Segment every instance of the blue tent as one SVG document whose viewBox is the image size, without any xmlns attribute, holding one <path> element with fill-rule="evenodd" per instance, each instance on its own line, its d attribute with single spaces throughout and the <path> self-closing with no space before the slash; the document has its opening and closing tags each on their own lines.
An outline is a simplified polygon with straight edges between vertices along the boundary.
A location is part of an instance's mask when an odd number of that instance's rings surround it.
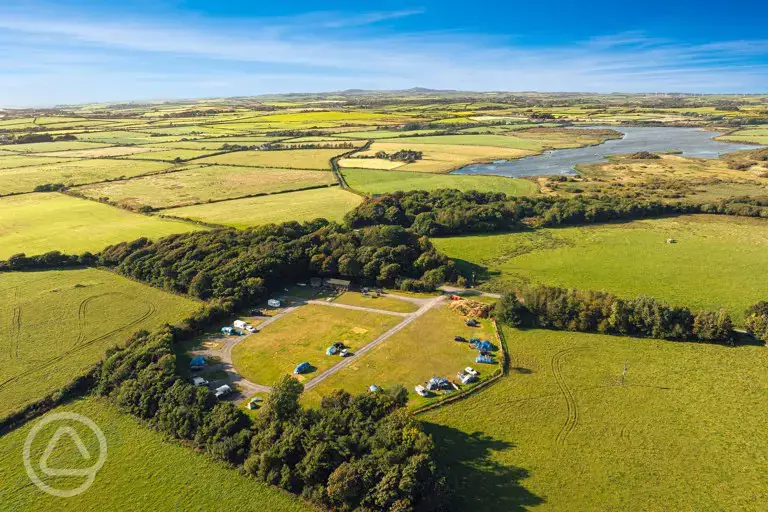
<svg viewBox="0 0 768 512">
<path fill-rule="evenodd" d="M 311 367 L 309 363 L 307 362 L 302 362 L 295 368 L 294 373 L 297 374 L 301 374 L 307 372 Z"/>
<path fill-rule="evenodd" d="M 190 366 L 191 368 L 204 366 L 206 361 L 205 360 L 204 356 L 195 356 L 197 357 L 193 357 L 190 361 Z"/>
<path fill-rule="evenodd" d="M 480 355 L 475 359 L 476 363 L 494 364 L 494 359 L 490 356 L 484 356 Z"/>
<path fill-rule="evenodd" d="M 476 348 L 479 350 L 484 351 L 492 351 L 494 347 L 493 346 L 489 341 L 485 340 L 483 340 L 483 341 L 478 344 L 477 344 Z"/>
</svg>

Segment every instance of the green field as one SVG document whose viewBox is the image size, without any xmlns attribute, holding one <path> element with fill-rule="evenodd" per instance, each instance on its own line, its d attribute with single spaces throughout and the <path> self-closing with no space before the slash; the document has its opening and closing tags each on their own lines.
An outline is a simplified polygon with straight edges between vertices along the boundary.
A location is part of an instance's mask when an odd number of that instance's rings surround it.
<svg viewBox="0 0 768 512">
<path fill-rule="evenodd" d="M 240 228 L 269 223 L 280 223 L 293 220 L 301 222 L 322 218 L 334 221 L 341 221 L 346 213 L 362 202 L 360 196 L 336 187 L 316 189 L 255 197 L 209 204 L 170 209 L 162 212 L 166 214 L 216 224 L 220 224 Z"/>
<path fill-rule="evenodd" d="M 16 144 L 5 146 L 6 150 L 18 153 L 33 153 L 58 151 L 75 150 L 92 149 L 106 146 L 109 144 L 81 141 L 64 141 L 60 142 L 44 142 L 24 144 Z"/>
<path fill-rule="evenodd" d="M 335 176 L 331 172 L 307 170 L 222 166 L 193 167 L 177 172 L 155 175 L 123 181 L 102 183 L 82 187 L 75 190 L 87 197 L 95 199 L 106 197 L 112 202 L 134 208 L 145 205 L 157 208 L 188 205 L 249 195 L 274 193 L 336 183 Z"/>
<path fill-rule="evenodd" d="M 744 142 L 758 144 L 768 144 L 768 128 L 764 127 L 758 127 L 754 128 L 748 128 L 736 131 L 716 138 L 719 140 L 738 142 Z"/>
<path fill-rule="evenodd" d="M 171 162 L 177 159 L 184 161 L 197 159 L 215 152 L 216 151 L 187 149 L 170 149 L 168 150 L 164 150 L 147 152 L 143 152 L 126 156 L 123 158 L 133 160 L 159 160 Z"/>
<path fill-rule="evenodd" d="M 141 237 L 158 238 L 172 234 L 204 229 L 191 223 L 161 219 L 133 213 L 89 200 L 74 198 L 56 193 L 36 193 L 0 198 L 0 259 L 5 259 L 14 254 L 23 252 L 31 256 L 54 250 L 72 254 L 79 254 L 86 251 L 98 252 L 108 245 Z"/>
<path fill-rule="evenodd" d="M 107 457 L 104 465 L 97 474 L 92 486 L 77 496 L 59 499 L 44 493 L 31 483 L 22 462 L 22 446 L 35 421 L 0 438 L 0 465 L 3 469 L 3 484 L 0 488 L 0 501 L 5 511 L 40 510 L 54 510 L 62 512 L 81 512 L 85 510 L 130 510 L 135 512 L 224 510 L 258 512 L 294 512 L 315 510 L 291 496 L 214 462 L 206 455 L 196 453 L 189 448 L 168 442 L 162 435 L 148 428 L 102 399 L 91 398 L 56 408 L 54 412 L 71 412 L 83 415 L 94 421 L 103 432 L 107 443 Z M 65 436 L 56 446 L 51 459 L 51 466 L 71 468 L 91 467 L 94 461 L 85 462 L 73 443 Z M 41 430 L 31 447 L 32 460 L 39 460 L 55 430 L 65 424 L 54 422 Z M 96 457 L 99 449 L 98 442 L 90 430 L 77 422 L 66 422 L 66 426 L 74 428 L 92 456 Z M 84 477 L 49 477 L 44 482 L 62 489 L 71 489 L 81 485 Z"/>
<path fill-rule="evenodd" d="M 390 171 L 370 169 L 343 169 L 342 173 L 350 187 L 355 190 L 369 194 L 383 194 L 397 191 L 420 190 L 432 190 L 444 188 L 458 189 L 463 191 L 476 190 L 487 192 L 502 192 L 511 196 L 535 194 L 539 189 L 533 181 L 496 176 L 462 175 L 423 173 L 400 171 Z"/>
<path fill-rule="evenodd" d="M 710 215 L 696 215 L 671 218 L 570 228 L 548 229 L 519 233 L 457 237 L 432 240 L 436 247 L 468 269 L 474 264 L 485 268 L 490 280 L 484 285 L 490 288 L 501 288 L 505 282 L 527 280 L 568 287 L 608 291 L 624 296 L 649 295 L 673 304 L 688 306 L 694 310 L 728 308 L 735 321 L 739 322 L 746 307 L 765 298 L 768 287 L 768 276 L 759 271 L 768 260 L 768 220 Z M 667 238 L 674 238 L 678 243 L 666 244 Z"/>
<path fill-rule="evenodd" d="M 284 374 L 290 374 L 299 363 L 307 361 L 315 368 L 313 372 L 298 376 L 300 380 L 307 381 L 341 360 L 338 355 L 328 356 L 325 350 L 336 341 L 344 342 L 353 352 L 403 320 L 403 317 L 327 306 L 309 304 L 276 321 L 258 333 L 250 336 L 233 350 L 234 367 L 247 379 L 260 384 L 271 385 Z"/>
<path fill-rule="evenodd" d="M 45 165 L 4 169 L 0 176 L 0 190 L 3 194 L 33 191 L 39 185 L 60 183 L 70 186 L 124 177 L 132 177 L 161 171 L 171 167 L 170 163 L 146 161 L 113 160 L 109 159 L 86 159 L 78 160 L 68 159 L 68 160 Z"/>
<path fill-rule="evenodd" d="M 476 337 L 496 343 L 489 321 L 483 320 L 480 327 L 467 327 L 462 316 L 445 306 L 438 306 L 429 311 L 345 368 L 322 382 L 316 387 L 304 393 L 303 400 L 308 406 L 318 405 L 322 396 L 335 389 L 344 389 L 354 394 L 364 392 L 372 383 L 384 388 L 402 383 L 408 391 L 412 406 L 428 403 L 436 398 L 422 398 L 415 393 L 414 388 L 417 384 L 423 384 L 435 375 L 457 381 L 456 373 L 470 365 L 480 372 L 481 380 L 496 369 L 498 365 L 476 364 L 477 351 L 470 349 L 467 343 L 455 342 L 454 337 L 458 335 L 468 338 Z"/>
<path fill-rule="evenodd" d="M 330 170 L 330 159 L 336 156 L 349 151 L 348 149 L 314 149 L 310 150 L 284 150 L 262 151 L 239 151 L 200 159 L 196 163 L 210 163 L 222 165 L 249 166 L 301 169 L 313 169 Z"/>
<path fill-rule="evenodd" d="M 735 349 L 723 346 L 563 332 L 532 330 L 523 332 L 512 330 L 506 332 L 513 367 L 510 375 L 480 393 L 422 416 L 438 447 L 440 459 L 461 502 L 455 509 L 505 512 L 513 510 L 570 511 L 604 510 L 671 511 L 765 510 L 768 506 L 765 479 L 768 463 L 764 420 L 768 411 L 763 391 L 768 387 L 768 354 L 765 347 L 746 346 Z M 628 371 L 623 386 L 619 382 L 626 363 Z"/>
<path fill-rule="evenodd" d="M 88 269 L 80 270 L 0 273 L 0 359 L 0 417 L 39 399 L 66 384 L 101 359 L 107 349 L 123 342 L 137 330 L 157 328 L 166 323 L 178 322 L 200 308 L 201 304 L 121 277 L 106 271 Z"/>
<path fill-rule="evenodd" d="M 335 298 L 333 302 L 343 304 L 370 308 L 403 313 L 412 313 L 419 309 L 419 305 L 413 302 L 392 297 L 391 295 L 387 295 L 376 297 L 372 295 L 368 297 L 364 297 L 361 293 L 357 292 L 348 291 Z"/>
<path fill-rule="evenodd" d="M 69 161 L 66 159 L 49 157 L 45 157 L 33 155 L 21 155 L 4 152 L 0 152 L 0 169 L 7 169 L 20 167 L 39 166 Z M 4 190 L 0 193 L 6 193 Z"/>
</svg>

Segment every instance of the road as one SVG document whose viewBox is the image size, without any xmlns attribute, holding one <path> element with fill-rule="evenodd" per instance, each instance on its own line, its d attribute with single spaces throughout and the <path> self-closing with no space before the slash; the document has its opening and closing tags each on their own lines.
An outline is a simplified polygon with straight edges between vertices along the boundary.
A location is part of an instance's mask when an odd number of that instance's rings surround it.
<svg viewBox="0 0 768 512">
<path fill-rule="evenodd" d="M 499 299 L 502 298 L 500 294 L 493 293 L 480 291 L 481 290 L 463 288 L 445 285 L 439 288 L 439 289 L 446 293 L 459 295 L 463 297 L 481 296 Z"/>
<path fill-rule="evenodd" d="M 440 302 L 444 300 L 446 296 L 439 296 L 434 298 L 425 300 L 420 308 L 415 313 L 405 314 L 406 318 L 401 322 L 358 350 L 352 355 L 342 360 L 337 364 L 321 373 L 304 385 L 305 390 L 309 390 L 315 387 L 328 378 L 354 362 L 360 357 L 385 341 L 393 335 L 398 332 L 423 315 Z"/>
</svg>

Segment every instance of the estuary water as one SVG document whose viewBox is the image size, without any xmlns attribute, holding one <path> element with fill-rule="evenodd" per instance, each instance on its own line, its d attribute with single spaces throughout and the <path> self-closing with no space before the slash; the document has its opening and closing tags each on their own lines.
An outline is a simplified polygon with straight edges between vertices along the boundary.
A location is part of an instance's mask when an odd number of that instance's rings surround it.
<svg viewBox="0 0 768 512">
<path fill-rule="evenodd" d="M 722 142 L 712 139 L 722 133 L 707 131 L 697 128 L 669 127 L 640 127 L 592 126 L 591 128 L 613 129 L 622 133 L 624 138 L 608 141 L 600 145 L 578 148 L 553 150 L 542 154 L 509 161 L 504 160 L 485 164 L 473 164 L 454 171 L 453 174 L 480 174 L 513 177 L 567 174 L 574 174 L 574 167 L 578 164 L 604 161 L 607 155 L 634 153 L 642 151 L 661 152 L 674 150 L 681 151 L 684 156 L 704 158 L 715 158 L 722 154 L 740 150 L 755 149 L 761 146 L 745 144 Z"/>
</svg>

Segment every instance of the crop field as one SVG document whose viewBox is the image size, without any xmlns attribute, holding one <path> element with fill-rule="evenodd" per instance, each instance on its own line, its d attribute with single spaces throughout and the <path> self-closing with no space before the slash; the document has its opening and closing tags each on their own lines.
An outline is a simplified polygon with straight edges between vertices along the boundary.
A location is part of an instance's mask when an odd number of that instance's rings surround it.
<svg viewBox="0 0 768 512">
<path fill-rule="evenodd" d="M 439 173 L 448 171 L 474 163 L 490 161 L 500 159 L 514 159 L 534 154 L 534 152 L 527 150 L 486 146 L 454 145 L 407 143 L 397 139 L 388 139 L 392 142 L 377 142 L 371 145 L 369 150 L 359 153 L 359 155 L 374 156 L 377 152 L 382 151 L 391 154 L 401 150 L 408 150 L 419 151 L 423 153 L 423 158 L 412 163 L 400 162 L 396 169 L 402 170 Z M 366 159 L 350 157 L 339 163 L 345 167 L 361 167 L 360 162 L 366 162 Z M 381 162 L 384 169 L 390 169 L 392 161 L 387 160 L 371 159 L 370 162 Z"/>
<path fill-rule="evenodd" d="M 0 386 L 0 417 L 39 399 L 59 388 L 100 360 L 107 349 L 119 345 L 137 330 L 157 328 L 166 323 L 174 323 L 188 316 L 201 307 L 200 303 L 173 295 L 102 270 L 87 269 L 79 270 L 0 273 L 0 319 Z"/>
<path fill-rule="evenodd" d="M 264 151 L 239 151 L 201 159 L 197 163 L 208 163 L 224 165 L 268 167 L 300 169 L 311 169 L 330 170 L 330 159 L 334 157 L 349 151 L 348 149 L 319 149 L 315 150 L 286 150 Z"/>
<path fill-rule="evenodd" d="M 4 170 L 0 175 L 0 190 L 3 194 L 33 191 L 37 185 L 62 183 L 68 186 L 89 183 L 111 179 L 136 176 L 162 171 L 172 167 L 171 163 L 153 162 L 137 162 L 126 160 L 94 159 L 85 159 L 81 160 L 70 160 L 38 166 L 20 167 Z"/>
<path fill-rule="evenodd" d="M 744 309 L 765 297 L 768 279 L 765 274 L 755 270 L 765 265 L 768 242 L 768 220 L 719 216 L 695 215 L 670 218 L 569 228 L 547 229 L 519 233 L 457 237 L 432 240 L 437 248 L 466 267 L 478 266 L 488 280 L 483 286 L 490 288 L 503 288 L 506 284 L 530 280 L 547 284 L 576 288 L 608 291 L 623 296 L 649 295 L 672 304 L 687 306 L 694 310 L 727 308 L 736 322 L 741 321 Z M 668 238 L 676 239 L 676 243 L 665 243 Z"/>
<path fill-rule="evenodd" d="M 271 324 L 258 333 L 250 336 L 233 350 L 234 367 L 247 379 L 260 384 L 270 385 L 284 374 L 291 374 L 298 364 L 307 361 L 315 368 L 312 372 L 297 376 L 299 380 L 306 381 L 341 360 L 338 355 L 328 356 L 325 350 L 336 341 L 341 341 L 354 352 L 404 319 L 399 316 L 308 304 Z"/>
<path fill-rule="evenodd" d="M 345 214 L 359 204 L 362 200 L 359 196 L 336 187 L 323 188 L 246 198 L 210 204 L 205 204 L 171 209 L 163 212 L 173 216 L 239 228 L 271 223 L 281 223 L 293 220 L 301 222 L 322 218 L 334 221 L 342 221 Z"/>
<path fill-rule="evenodd" d="M 76 190 L 87 197 L 94 198 L 107 197 L 118 204 L 133 207 L 145 205 L 157 208 L 202 203 L 206 201 L 240 197 L 248 195 L 278 192 L 331 184 L 336 183 L 332 172 L 323 171 L 223 166 L 202 166 L 171 173 L 160 174 L 123 181 L 102 183 L 81 187 Z"/>
<path fill-rule="evenodd" d="M 416 384 L 423 384 L 434 376 L 445 377 L 455 381 L 457 372 L 470 365 L 480 372 L 480 379 L 494 371 L 498 365 L 476 364 L 475 358 L 479 352 L 469 348 L 468 344 L 454 341 L 454 336 L 475 337 L 496 343 L 490 322 L 482 320 L 479 327 L 466 327 L 464 317 L 444 306 L 438 306 L 429 311 L 348 366 L 304 394 L 302 400 L 308 405 L 317 405 L 323 396 L 335 389 L 344 389 L 354 394 L 364 392 L 372 383 L 384 388 L 399 384 L 404 385 L 408 391 L 411 405 L 421 405 L 432 399 L 419 397 L 414 391 Z"/>
<path fill-rule="evenodd" d="M 768 383 L 768 353 L 764 347 L 745 346 L 735 349 L 724 346 L 539 330 L 506 330 L 513 371 L 491 387 L 462 401 L 422 415 L 435 439 L 441 464 L 449 471 L 449 483 L 461 500 L 456 509 L 484 511 L 536 510 L 547 511 L 620 510 L 662 511 L 671 510 L 764 510 L 768 504 L 764 478 L 767 467 L 768 438 L 763 434 L 768 404 L 761 398 Z M 623 385 L 620 378 L 626 364 L 627 371 Z"/>
<path fill-rule="evenodd" d="M 0 260 L 21 252 L 31 256 L 55 250 L 70 254 L 79 254 L 86 251 L 98 252 L 108 245 L 141 237 L 158 238 L 172 234 L 205 229 L 192 223 L 161 219 L 133 213 L 89 200 L 79 199 L 56 193 L 36 193 L 10 197 L 0 198 Z"/>
<path fill-rule="evenodd" d="M 381 296 L 377 297 L 373 296 L 368 297 L 364 297 L 361 293 L 348 291 L 335 298 L 333 302 L 343 304 L 404 313 L 411 313 L 417 311 L 419 306 L 412 302 L 388 296 Z"/>
<path fill-rule="evenodd" d="M 169 149 L 171 150 L 145 152 L 141 152 L 125 156 L 126 159 L 137 160 L 159 160 L 171 162 L 178 159 L 182 161 L 197 159 L 208 155 L 216 151 L 204 151 L 188 149 Z"/>
<path fill-rule="evenodd" d="M 489 192 L 502 192 L 510 196 L 530 195 L 538 192 L 538 187 L 533 181 L 496 176 L 419 173 L 403 171 L 388 171 L 368 169 L 345 169 L 341 172 L 352 189 L 368 194 L 383 194 L 397 191 L 420 190 L 434 190 L 444 188 L 458 189 L 463 191 L 474 190 Z"/>
<path fill-rule="evenodd" d="M 160 510 L 234 510 L 248 512 L 294 512 L 315 510 L 291 496 L 214 462 L 206 455 L 196 453 L 188 448 L 165 440 L 161 434 L 149 429 L 105 400 L 92 398 L 78 401 L 55 409 L 53 413 L 70 412 L 84 415 L 93 420 L 104 433 L 107 444 L 107 458 L 92 486 L 81 494 L 64 499 L 47 495 L 30 483 L 22 462 L 22 448 L 34 421 L 0 438 L 0 465 L 4 470 L 3 485 L 0 489 L 0 501 L 6 510 L 55 510 L 63 512 L 80 512 L 84 510 L 131 510 L 137 512 L 154 512 Z M 79 468 L 92 466 L 93 461 L 84 462 L 74 444 L 62 442 L 50 461 L 53 467 Z M 32 459 L 39 461 L 45 447 L 45 440 L 50 440 L 61 423 L 55 422 L 44 428 L 31 448 Z M 90 454 L 97 454 L 99 449 L 95 436 L 82 424 L 73 422 L 66 425 L 75 429 Z M 83 483 L 83 477 L 54 477 L 50 482 L 58 488 L 71 489 Z"/>
</svg>

